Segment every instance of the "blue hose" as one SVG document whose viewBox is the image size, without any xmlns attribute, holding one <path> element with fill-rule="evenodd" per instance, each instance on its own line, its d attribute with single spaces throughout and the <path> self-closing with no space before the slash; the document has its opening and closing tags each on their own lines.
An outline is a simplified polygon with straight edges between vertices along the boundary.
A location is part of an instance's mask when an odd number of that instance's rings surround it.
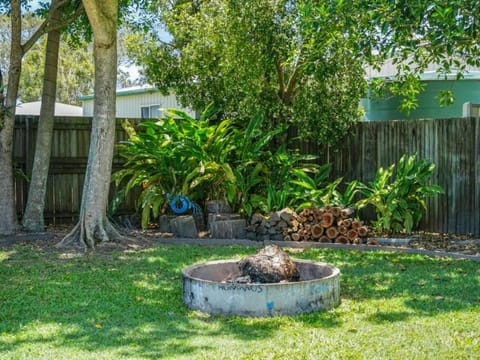
<svg viewBox="0 0 480 360">
<path fill-rule="evenodd" d="M 167 194 L 166 196 L 169 201 L 170 207 L 172 211 L 176 214 L 185 214 L 188 210 L 192 209 L 193 213 L 196 214 L 201 212 L 199 205 L 193 202 L 187 197 L 182 195 L 178 195 L 174 196 Z"/>
</svg>

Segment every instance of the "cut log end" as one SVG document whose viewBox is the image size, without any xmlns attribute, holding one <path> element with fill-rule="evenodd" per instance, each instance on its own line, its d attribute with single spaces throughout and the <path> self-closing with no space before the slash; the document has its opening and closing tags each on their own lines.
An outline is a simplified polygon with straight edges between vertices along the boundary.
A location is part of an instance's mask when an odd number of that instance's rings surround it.
<svg viewBox="0 0 480 360">
<path fill-rule="evenodd" d="M 334 221 L 334 217 L 332 213 L 329 212 L 325 212 L 325 213 L 321 215 L 321 226 L 325 228 L 328 228 L 332 226 Z"/>
<path fill-rule="evenodd" d="M 345 236 L 341 235 L 337 237 L 334 242 L 338 244 L 348 244 L 349 242 L 348 238 Z"/>
<path fill-rule="evenodd" d="M 339 233 L 336 227 L 329 227 L 326 231 L 326 236 L 330 239 L 335 239 L 339 234 Z"/>
<path fill-rule="evenodd" d="M 316 224 L 312 226 L 311 229 L 312 238 L 317 239 L 318 239 L 322 236 L 324 232 L 324 228 L 319 224 Z"/>
<path fill-rule="evenodd" d="M 363 222 L 359 221 L 353 221 L 351 226 L 352 228 L 352 229 L 356 230 L 362 226 L 363 226 Z"/>
<path fill-rule="evenodd" d="M 340 216 L 342 219 L 346 219 L 348 218 L 354 213 L 354 209 L 352 208 L 345 208 L 340 211 Z"/>
<path fill-rule="evenodd" d="M 325 235 L 324 235 L 322 236 L 318 239 L 320 243 L 330 243 L 333 241 L 330 239 Z"/>
<path fill-rule="evenodd" d="M 368 234 L 368 228 L 366 226 L 362 226 L 357 229 L 357 231 L 359 236 L 362 237 L 366 237 Z"/>
<path fill-rule="evenodd" d="M 299 233 L 292 233 L 291 236 L 291 240 L 294 241 L 300 241 L 301 236 L 300 235 Z"/>
</svg>

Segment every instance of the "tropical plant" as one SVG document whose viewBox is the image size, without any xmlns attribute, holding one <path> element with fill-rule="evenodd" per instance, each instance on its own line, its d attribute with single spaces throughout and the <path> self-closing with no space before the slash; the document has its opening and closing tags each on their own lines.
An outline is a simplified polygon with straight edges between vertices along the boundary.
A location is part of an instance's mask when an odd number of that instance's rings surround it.
<svg viewBox="0 0 480 360">
<path fill-rule="evenodd" d="M 318 165 L 311 162 L 317 158 L 312 155 L 307 155 L 301 154 L 297 151 L 288 150 L 286 146 L 282 145 L 264 162 L 266 163 L 263 185 L 259 190 L 252 200 L 255 208 L 266 214 L 288 207 L 297 207 L 298 203 L 302 201 L 302 194 L 298 193 L 297 186 L 294 182 L 297 177 L 301 175 L 307 177 L 311 176 L 318 171 Z"/>
<path fill-rule="evenodd" d="M 140 123 L 138 133 L 130 122 L 123 123 L 125 129 L 129 135 L 129 140 L 119 145 L 121 155 L 126 161 L 124 168 L 112 176 L 118 186 L 124 187 L 126 194 L 134 188 L 141 187 L 141 191 L 138 199 L 138 205 L 142 210 L 142 226 L 146 227 L 151 215 L 157 216 L 165 205 L 167 194 L 179 194 L 188 195 L 194 202 L 212 196 L 222 196 L 219 185 L 233 174 L 226 161 L 228 154 L 232 151 L 234 142 L 232 136 L 231 120 L 225 120 L 216 125 L 210 125 L 208 119 L 203 116 L 197 120 L 180 111 L 171 109 L 167 113 L 167 117 L 155 122 L 151 121 Z"/>
<path fill-rule="evenodd" d="M 182 194 L 200 203 L 209 199 L 227 199 L 234 210 L 248 217 L 255 211 L 270 212 L 288 206 L 294 206 L 301 198 L 296 190 L 298 186 L 292 181 L 299 176 L 308 177 L 308 173 L 315 173 L 318 166 L 311 162 L 315 157 L 289 150 L 284 144 L 272 151 L 272 140 L 285 135 L 286 125 L 266 131 L 262 124 L 264 117 L 260 114 L 252 118 L 246 125 L 239 121 L 223 120 L 215 124 L 209 120 L 208 111 L 197 121 L 181 111 L 169 110 L 167 118 L 154 122 L 144 122 L 139 125 L 140 131 L 136 131 L 132 125 L 128 122 L 123 125 L 130 136 L 129 140 L 120 144 L 120 153 L 126 161 L 123 169 L 113 175 L 116 184 L 125 190 L 117 192 L 122 197 L 134 188 L 142 188 L 138 200 L 138 207 L 142 209 L 142 226 L 146 227 L 152 214 L 155 218 L 161 212 L 166 210 L 166 194 Z"/>
<path fill-rule="evenodd" d="M 411 233 L 412 229 L 418 225 L 426 209 L 426 198 L 432 196 L 443 193 L 443 189 L 439 186 L 434 184 L 430 184 L 430 180 L 436 166 L 429 161 L 424 159 L 417 160 L 417 153 L 411 155 L 404 154 L 397 164 L 393 164 L 386 168 L 382 168 L 378 169 L 373 181 L 368 185 L 360 184 L 360 190 L 366 197 L 357 202 L 360 209 L 370 204 L 375 208 L 376 215 L 376 219 L 373 223 L 374 228 L 379 231 L 398 232 L 405 230 L 407 233 Z"/>
<path fill-rule="evenodd" d="M 333 181 L 328 181 L 332 167 L 331 163 L 327 163 L 317 168 L 313 177 L 302 171 L 294 171 L 296 179 L 291 182 L 296 185 L 295 191 L 297 198 L 302 200 L 302 202 L 297 202 L 297 211 L 309 207 L 318 207 L 328 205 L 347 207 L 354 206 L 357 192 L 358 194 L 360 190 L 360 183 L 355 180 L 350 182 L 345 185 L 343 192 L 338 188 L 343 184 L 343 178 L 341 177 Z"/>
</svg>

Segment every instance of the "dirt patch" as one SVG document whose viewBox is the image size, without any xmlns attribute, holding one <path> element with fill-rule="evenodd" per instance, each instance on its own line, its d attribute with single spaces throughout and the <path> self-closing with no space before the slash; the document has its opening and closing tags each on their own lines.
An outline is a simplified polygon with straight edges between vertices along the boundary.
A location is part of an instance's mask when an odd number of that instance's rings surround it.
<svg viewBox="0 0 480 360">
<path fill-rule="evenodd" d="M 452 252 L 467 255 L 480 256 L 480 237 L 469 234 L 446 234 L 438 233 L 418 232 L 411 235 L 398 234 L 392 235 L 376 234 L 372 237 L 393 238 L 407 238 L 411 240 L 407 243 L 399 246 L 421 250 Z M 14 235 L 6 236 L 0 236 L 0 247 L 8 249 L 16 245 L 25 245 L 42 252 L 49 252 L 62 253 L 65 258 L 75 255 L 58 249 L 54 247 L 72 228 L 64 225 L 55 227 L 49 227 L 46 232 L 38 233 L 33 233 L 21 232 Z M 171 238 L 170 244 L 175 243 L 175 240 L 170 233 L 163 233 L 154 228 L 147 230 L 129 230 L 124 232 L 128 239 L 120 244 L 116 243 L 108 243 L 102 244 L 96 247 L 96 253 L 107 253 L 114 250 L 129 251 L 141 250 L 157 246 L 160 242 L 164 242 L 167 238 Z M 211 244 L 221 243 L 214 241 L 208 241 L 208 233 L 201 233 L 200 238 Z M 377 244 L 379 245 L 371 245 L 380 247 L 385 245 Z"/>
<path fill-rule="evenodd" d="M 448 252 L 463 253 L 461 254 L 480 256 L 480 237 L 471 235 L 444 234 L 432 233 L 422 233 L 413 237 L 411 242 L 409 243 L 409 247 L 417 249 L 433 250 L 442 250 Z"/>
</svg>

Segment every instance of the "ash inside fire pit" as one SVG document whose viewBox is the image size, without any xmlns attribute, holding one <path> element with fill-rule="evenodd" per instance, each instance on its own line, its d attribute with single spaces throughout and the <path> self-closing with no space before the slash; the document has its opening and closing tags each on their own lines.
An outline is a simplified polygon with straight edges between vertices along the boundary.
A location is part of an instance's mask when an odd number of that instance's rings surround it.
<svg viewBox="0 0 480 360">
<path fill-rule="evenodd" d="M 295 263 L 278 245 L 269 245 L 259 251 L 255 255 L 244 258 L 239 262 L 239 266 L 241 275 L 238 277 L 226 279 L 227 282 L 250 283 L 274 283 L 295 281 L 299 281 L 299 273 Z"/>
</svg>

